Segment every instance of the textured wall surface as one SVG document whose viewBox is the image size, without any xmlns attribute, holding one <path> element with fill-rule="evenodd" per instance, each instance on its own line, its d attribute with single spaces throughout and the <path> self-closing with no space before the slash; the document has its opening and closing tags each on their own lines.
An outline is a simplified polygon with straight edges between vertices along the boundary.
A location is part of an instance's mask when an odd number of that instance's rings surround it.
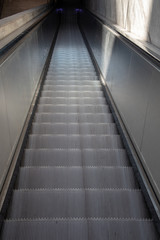
<svg viewBox="0 0 160 240">
<path fill-rule="evenodd" d="M 36 7 L 41 5 L 50 2 L 49 0 L 26 0 L 28 1 L 22 0 L 4 0 L 4 4 L 2 10 L 1 18 L 7 17 L 20 12 Z"/>
<path fill-rule="evenodd" d="M 13 32 L 14 32 L 21 27 L 29 22 L 34 19 L 46 10 L 48 5 L 42 5 L 39 7 L 33 8 L 29 10 L 23 11 L 22 13 L 16 14 L 14 15 L 0 20 L 0 32 L 1 32 L 0 36 L 0 40 L 4 39 L 5 37 L 9 35 Z M 0 43 L 0 49 L 1 47 L 1 41 Z"/>
<path fill-rule="evenodd" d="M 133 38 L 137 39 L 141 41 L 146 41 L 154 45 L 160 49 L 160 27 L 159 29 L 160 21 L 160 1 L 158 0 L 101 0 L 85 0 L 85 5 L 87 9 L 112 25 L 113 24 L 115 25 L 125 32 L 126 32 Z"/>
</svg>

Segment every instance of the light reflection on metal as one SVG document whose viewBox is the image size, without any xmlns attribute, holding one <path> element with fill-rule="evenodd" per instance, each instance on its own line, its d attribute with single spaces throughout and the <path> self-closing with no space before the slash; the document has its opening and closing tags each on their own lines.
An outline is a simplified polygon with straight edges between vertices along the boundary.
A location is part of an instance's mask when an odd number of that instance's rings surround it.
<svg viewBox="0 0 160 240">
<path fill-rule="evenodd" d="M 60 9 L 56 9 L 57 14 L 59 12 L 63 13 L 62 12 L 65 10 L 63 8 L 58 8 Z"/>
<path fill-rule="evenodd" d="M 78 8 L 75 9 L 76 13 L 81 13 L 82 11 L 82 9 Z"/>
</svg>

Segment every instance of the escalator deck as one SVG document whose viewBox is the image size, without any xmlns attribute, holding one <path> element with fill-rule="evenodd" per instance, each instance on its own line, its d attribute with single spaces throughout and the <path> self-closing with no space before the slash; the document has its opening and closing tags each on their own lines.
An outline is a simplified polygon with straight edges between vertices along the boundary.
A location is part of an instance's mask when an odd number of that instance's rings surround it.
<svg viewBox="0 0 160 240">
<path fill-rule="evenodd" d="M 63 15 L 63 19 L 41 94 L 26 147 L 8 211 L 2 230 L 1 239 L 24 240 L 38 239 L 75 240 L 104 240 L 108 239 L 129 240 L 150 240 L 159 239 L 141 191 L 137 182 L 131 165 L 129 161 L 120 136 L 103 93 L 101 85 L 76 22 L 76 18 L 70 11 Z"/>
</svg>

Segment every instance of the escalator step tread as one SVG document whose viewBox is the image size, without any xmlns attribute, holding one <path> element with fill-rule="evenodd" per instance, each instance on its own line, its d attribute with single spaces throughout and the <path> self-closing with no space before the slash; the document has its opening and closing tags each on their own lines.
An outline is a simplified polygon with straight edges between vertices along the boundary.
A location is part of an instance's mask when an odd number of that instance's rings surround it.
<svg viewBox="0 0 160 240">
<path fill-rule="evenodd" d="M 63 123 L 36 123 L 36 122 L 32 124 L 32 134 L 87 134 L 85 135 L 94 134 L 109 134 L 113 135 L 118 134 L 116 126 L 114 123 L 106 124 L 97 124 L 91 123 L 93 124 L 81 123 L 82 124 L 74 123 L 67 123 L 69 124 Z"/>
<path fill-rule="evenodd" d="M 99 148 L 110 149 L 119 148 L 123 148 L 123 145 L 121 139 L 119 135 L 64 135 L 53 134 L 55 135 L 48 134 L 40 135 L 35 134 L 31 134 L 29 137 L 28 148 L 78 148 L 94 148 L 98 149 Z"/>
<path fill-rule="evenodd" d="M 68 74 L 67 76 L 95 76 L 93 77 L 98 76 L 95 71 L 96 70 L 90 69 L 88 71 L 84 69 L 70 69 L 68 67 Z M 67 69 L 59 69 L 59 70 L 55 68 L 56 69 L 49 69 L 47 73 L 47 76 L 66 76 L 66 70 Z M 83 70 L 83 72 L 81 71 Z"/>
<path fill-rule="evenodd" d="M 54 64 L 50 64 L 49 69 L 48 67 L 48 72 L 53 73 L 61 73 L 66 74 L 66 70 L 67 71 L 75 73 L 79 72 L 80 73 L 84 72 L 85 73 L 96 73 L 95 68 L 94 69 L 93 65 L 88 68 L 87 66 L 81 66 L 79 65 L 78 67 L 72 66 L 74 65 L 66 66 L 61 66 Z"/>
<path fill-rule="evenodd" d="M 133 240 L 143 240 L 141 239 L 150 240 L 159 240 L 152 221 L 144 220 L 135 220 L 127 219 L 129 220 L 119 219 L 85 219 L 48 219 L 32 220 L 31 221 L 25 220 L 6 220 L 5 223 L 2 234 L 2 240 L 10 240 L 8 239 L 17 240 L 27 240 L 36 239 L 43 240 L 45 239 L 50 240 L 54 239 L 67 240 L 95 240 L 99 239 L 104 240 L 108 239 L 111 240 L 126 240 L 124 239 Z"/>
<path fill-rule="evenodd" d="M 112 114 L 109 113 L 105 114 L 92 114 L 88 113 L 84 114 L 62 113 L 53 113 L 55 114 L 49 113 L 36 113 L 35 116 L 34 120 L 37 122 L 56 122 L 63 123 L 67 122 L 74 123 L 113 123 L 113 118 Z"/>
<path fill-rule="evenodd" d="M 138 219 L 145 218 L 149 218 L 148 211 L 144 202 L 142 194 L 140 190 L 109 189 L 103 190 L 105 189 L 100 190 L 94 189 L 95 190 L 85 189 L 53 189 L 49 190 L 45 189 L 39 190 L 13 190 L 13 196 L 8 214 L 8 219 L 27 218 L 50 218 L 55 217 L 59 218 L 74 217 L 91 217 L 99 218 L 103 217 L 112 218 L 134 218 Z"/>
<path fill-rule="evenodd" d="M 66 104 L 52 104 L 48 103 L 44 104 L 39 104 L 37 108 L 37 113 L 68 113 L 96 113 L 110 113 L 110 110 L 108 106 L 106 105 L 102 105 L 96 104 L 98 105 L 91 104 L 93 105 L 83 104 L 69 104 L 66 100 Z"/>
<path fill-rule="evenodd" d="M 127 158 L 126 152 L 124 149 L 116 150 L 109 150 L 101 149 L 103 150 L 97 149 L 82 149 L 84 150 L 76 149 L 59 149 L 61 150 L 53 149 L 26 149 L 24 158 L 23 165 L 30 166 L 82 166 L 82 164 L 85 166 L 130 166 L 129 162 Z"/>
<path fill-rule="evenodd" d="M 52 167 L 21 167 L 20 170 L 18 180 L 16 187 L 17 189 L 21 188 L 23 189 L 27 188 L 28 189 L 33 188 L 31 189 L 42 188 L 84 188 L 82 187 L 89 188 L 122 188 L 131 189 L 129 188 L 137 189 L 138 187 L 133 171 L 132 167 L 103 167 L 105 166 L 91 167 Z"/>
<path fill-rule="evenodd" d="M 99 81 L 98 80 L 94 81 L 92 80 L 94 79 L 86 80 L 82 81 L 83 80 L 79 79 L 81 81 L 76 80 L 69 80 L 67 81 L 62 79 L 60 80 L 55 81 L 51 80 L 45 80 L 44 85 L 45 86 L 49 85 L 50 86 L 62 86 L 60 85 L 64 86 L 68 85 L 69 87 L 72 86 L 81 86 L 83 87 L 88 86 L 93 87 L 91 86 L 96 87 L 97 87 L 97 88 L 101 86 Z"/>
<path fill-rule="evenodd" d="M 44 91 L 46 90 L 42 91 L 41 96 L 44 97 L 64 97 L 68 98 L 73 97 L 77 97 L 81 98 L 90 97 L 96 98 L 97 97 L 102 97 L 104 96 L 102 91 Z"/>
<path fill-rule="evenodd" d="M 90 105 L 102 105 L 102 106 L 106 104 L 106 102 L 105 98 L 63 98 L 47 97 L 42 97 L 39 99 L 39 103 L 42 104 L 66 104 L 64 105 L 70 104 L 68 105 L 73 104 L 79 104 L 80 106 L 87 105 L 87 104 Z"/>
<path fill-rule="evenodd" d="M 73 85 L 75 84 L 65 85 L 61 84 L 57 85 L 53 85 L 45 84 L 44 86 L 43 84 L 43 89 L 45 90 L 60 91 L 96 91 L 96 92 L 101 89 L 100 86 L 96 85 Z"/>
<path fill-rule="evenodd" d="M 57 73 L 59 74 L 52 72 L 54 73 L 49 72 L 47 73 L 46 78 L 46 79 L 51 80 L 53 79 L 55 82 L 55 80 L 59 81 L 57 80 L 62 79 L 69 81 L 67 80 L 83 79 L 81 80 L 85 79 L 88 80 L 86 79 L 91 80 L 89 79 L 96 80 L 94 79 L 98 80 L 99 79 L 97 75 L 95 75 L 97 74 L 93 72 L 89 73 L 85 72 L 87 73 L 84 72 L 80 73 L 81 72 L 77 73 L 79 72 L 76 73 L 71 71 L 68 71 L 67 75 L 64 73 L 65 74 L 61 73 Z"/>
</svg>

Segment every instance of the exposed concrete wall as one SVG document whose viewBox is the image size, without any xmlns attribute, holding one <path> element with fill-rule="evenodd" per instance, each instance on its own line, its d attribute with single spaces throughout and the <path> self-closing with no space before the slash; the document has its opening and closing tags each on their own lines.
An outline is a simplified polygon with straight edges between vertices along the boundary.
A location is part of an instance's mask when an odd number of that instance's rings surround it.
<svg viewBox="0 0 160 240">
<path fill-rule="evenodd" d="M 30 27 L 47 14 L 49 9 L 47 4 L 34 8 L 18 13 L 0 20 L 0 33 L 1 31 L 0 38 L 0 49 L 7 45 L 10 42 L 17 37 L 17 36 Z"/>
<path fill-rule="evenodd" d="M 4 2 L 2 10 L 1 18 L 7 17 L 20 12 L 36 7 L 50 2 L 52 1 L 48 0 L 4 0 Z"/>
<path fill-rule="evenodd" d="M 148 42 L 154 45 L 160 49 L 160 27 L 159 29 L 160 23 L 160 0 L 85 0 L 85 5 L 87 9 L 88 9 L 99 17 L 106 21 L 110 24 L 115 26 L 126 33 L 133 38 L 137 39 L 143 42 Z"/>
</svg>

